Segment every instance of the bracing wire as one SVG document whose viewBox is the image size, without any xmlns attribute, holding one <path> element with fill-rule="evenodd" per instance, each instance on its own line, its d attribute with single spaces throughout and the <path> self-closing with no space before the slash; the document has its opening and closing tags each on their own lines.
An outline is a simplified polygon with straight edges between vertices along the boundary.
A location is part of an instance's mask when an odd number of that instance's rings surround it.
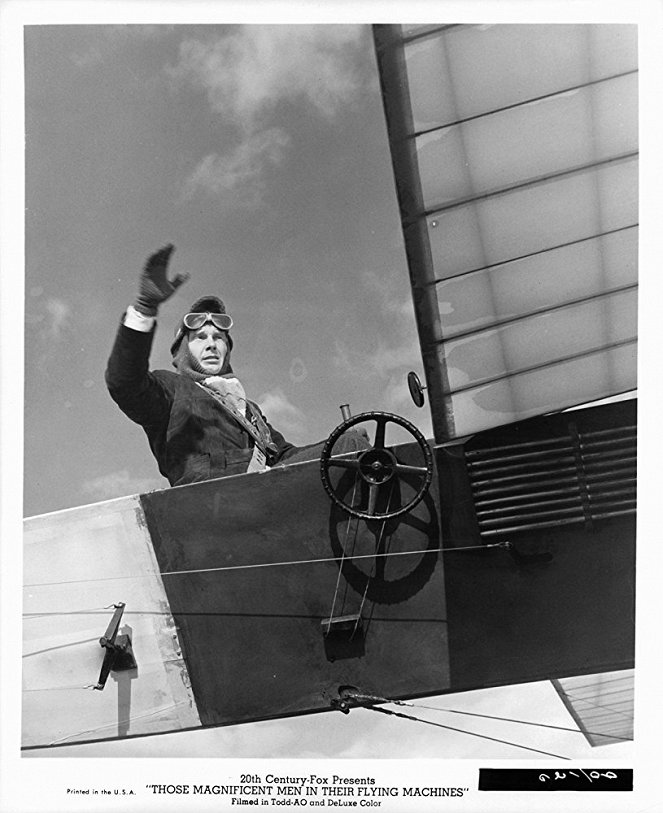
<svg viewBox="0 0 663 813">
<path fill-rule="evenodd" d="M 235 571 L 271 567 L 339 562 L 339 556 L 310 559 L 293 560 L 237 565 L 221 566 L 209 568 L 200 568 L 183 570 L 113 576 L 91 579 L 79 579 L 25 584 L 24 589 L 39 587 L 73 584 L 144 579 L 152 579 L 159 577 L 190 575 L 206 573 Z M 509 542 L 502 542 L 447 548 L 429 548 L 410 551 L 402 551 L 381 553 L 361 554 L 346 556 L 344 560 L 372 559 L 378 557 L 389 557 L 419 555 L 438 553 L 446 554 L 474 550 L 483 550 L 495 548 L 509 548 Z"/>
<path fill-rule="evenodd" d="M 117 726 L 117 722 L 113 722 L 105 725 L 100 726 L 80 732 L 73 733 L 52 741 L 46 746 L 32 746 L 21 750 L 31 750 L 38 747 L 46 747 L 67 744 L 75 745 L 80 743 L 74 742 L 68 744 L 66 740 L 70 740 L 74 737 L 81 737 L 87 735 L 92 735 L 97 733 Z M 190 702 L 187 700 L 183 700 L 140 714 L 131 716 L 120 722 L 132 723 L 162 714 Z"/>
<path fill-rule="evenodd" d="M 421 709 L 445 713 L 456 714 L 504 722 L 508 722 L 535 727 L 545 728 L 579 734 L 585 734 L 580 729 L 517 719 L 447 708 L 434 707 L 421 704 L 402 701 L 391 700 L 386 702 L 393 703 L 397 705 L 410 707 L 416 709 Z M 622 737 L 602 732 L 596 732 L 588 731 L 585 733 L 595 736 L 604 736 L 625 741 L 631 741 L 630 737 Z"/>
<path fill-rule="evenodd" d="M 488 740 L 501 744 L 506 745 L 541 754 L 569 761 L 569 757 L 567 757 L 509 741 L 451 726 L 431 721 L 394 711 L 373 706 L 368 706 L 367 709 L 373 711 L 429 725 Z"/>
</svg>

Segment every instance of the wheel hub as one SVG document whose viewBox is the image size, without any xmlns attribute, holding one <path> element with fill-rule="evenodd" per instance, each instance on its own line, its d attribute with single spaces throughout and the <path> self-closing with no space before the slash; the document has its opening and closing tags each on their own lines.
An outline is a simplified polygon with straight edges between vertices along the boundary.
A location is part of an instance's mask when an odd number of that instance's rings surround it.
<svg viewBox="0 0 663 813">
<path fill-rule="evenodd" d="M 363 479 L 370 484 L 380 485 L 386 482 L 392 478 L 394 474 L 397 461 L 392 453 L 386 449 L 371 449 L 363 453 L 359 459 L 359 471 Z"/>
</svg>

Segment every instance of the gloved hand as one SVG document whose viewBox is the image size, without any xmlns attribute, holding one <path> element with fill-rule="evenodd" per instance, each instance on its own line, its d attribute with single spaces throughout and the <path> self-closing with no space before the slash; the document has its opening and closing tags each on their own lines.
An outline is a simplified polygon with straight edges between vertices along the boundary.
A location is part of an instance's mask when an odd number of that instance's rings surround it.
<svg viewBox="0 0 663 813">
<path fill-rule="evenodd" d="M 139 292 L 134 305 L 135 309 L 146 316 L 156 316 L 159 305 L 169 299 L 178 287 L 190 278 L 188 273 L 177 274 L 172 281 L 168 280 L 166 274 L 170 256 L 175 247 L 170 243 L 149 257 L 140 278 Z"/>
</svg>

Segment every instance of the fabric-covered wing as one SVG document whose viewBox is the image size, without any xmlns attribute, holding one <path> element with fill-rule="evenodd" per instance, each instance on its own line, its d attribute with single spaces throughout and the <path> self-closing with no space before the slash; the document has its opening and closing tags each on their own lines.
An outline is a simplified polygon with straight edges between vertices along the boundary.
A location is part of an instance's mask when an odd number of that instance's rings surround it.
<svg viewBox="0 0 663 813">
<path fill-rule="evenodd" d="M 634 670 L 622 670 L 617 672 L 571 677 L 551 681 L 572 716 L 592 746 L 599 746 L 633 739 Z"/>
<path fill-rule="evenodd" d="M 635 25 L 505 25 L 377 26 L 373 29 L 411 282 L 436 439 L 440 441 L 632 390 L 636 387 L 638 172 L 637 94 L 637 30 Z"/>
</svg>

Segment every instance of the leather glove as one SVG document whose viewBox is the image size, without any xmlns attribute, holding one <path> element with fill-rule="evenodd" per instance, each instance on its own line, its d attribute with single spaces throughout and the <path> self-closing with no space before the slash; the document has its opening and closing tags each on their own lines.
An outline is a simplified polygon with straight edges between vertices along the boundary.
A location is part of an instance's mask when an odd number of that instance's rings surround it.
<svg viewBox="0 0 663 813">
<path fill-rule="evenodd" d="M 173 244 L 169 244 L 149 257 L 140 278 L 139 291 L 134 306 L 136 310 L 146 316 L 156 316 L 159 305 L 169 299 L 179 286 L 189 279 L 189 274 L 185 273 L 176 275 L 171 281 L 167 279 L 166 274 L 170 256 L 174 249 Z"/>
</svg>

